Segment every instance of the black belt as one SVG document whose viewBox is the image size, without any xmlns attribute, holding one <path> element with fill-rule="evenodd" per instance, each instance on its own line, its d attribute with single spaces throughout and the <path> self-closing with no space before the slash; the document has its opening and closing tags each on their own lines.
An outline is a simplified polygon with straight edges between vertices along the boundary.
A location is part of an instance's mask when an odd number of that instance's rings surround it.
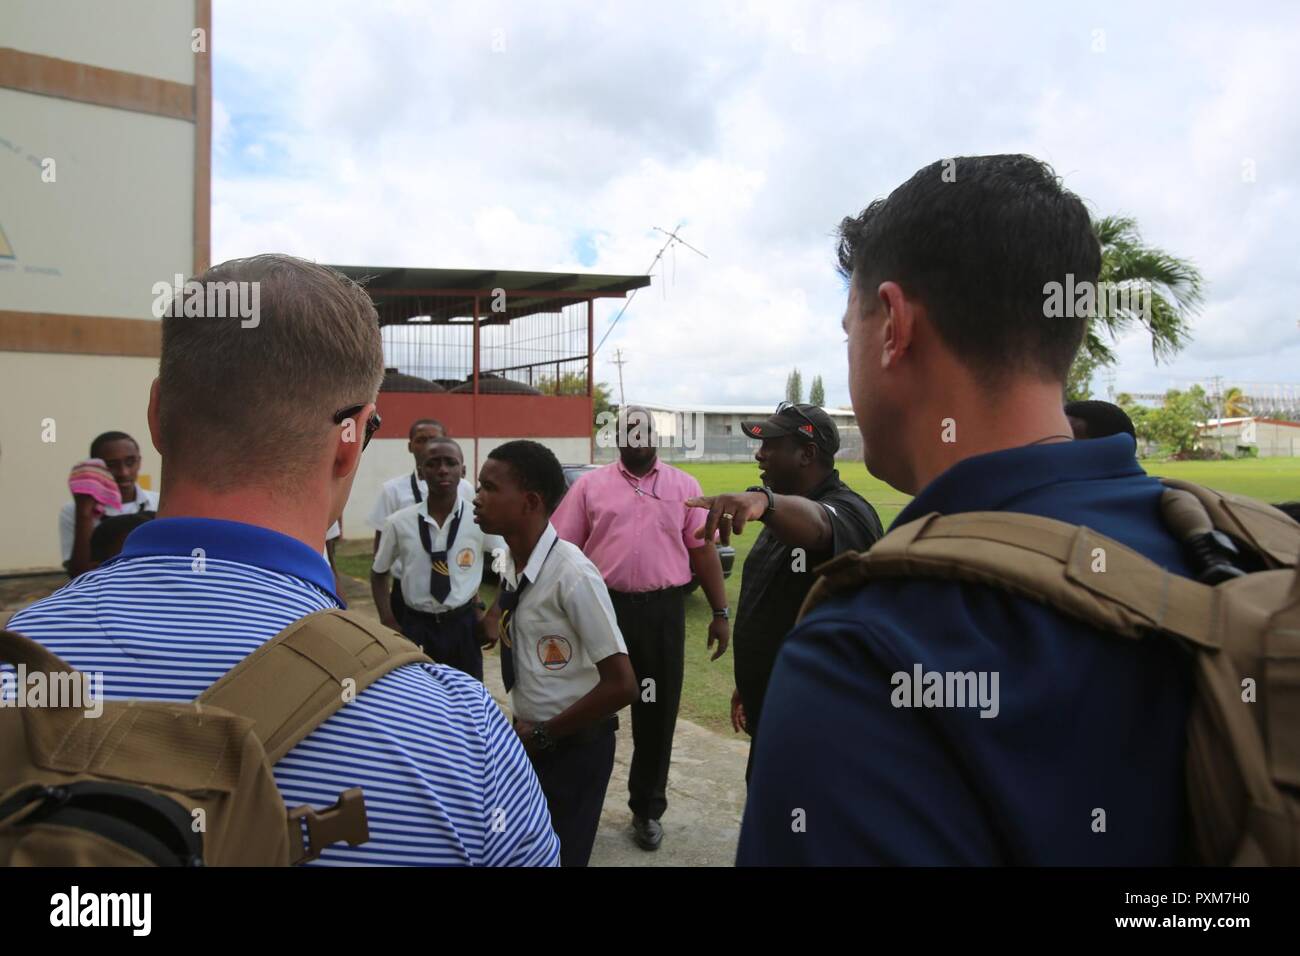
<svg viewBox="0 0 1300 956">
<path fill-rule="evenodd" d="M 562 750 L 572 746 L 597 741 L 607 734 L 616 732 L 619 726 L 618 714 L 615 714 L 587 726 L 569 735 L 555 738 L 555 750 Z"/>
<path fill-rule="evenodd" d="M 441 612 L 424 612 L 413 608 L 408 604 L 405 610 L 405 614 L 428 620 L 439 626 L 445 622 L 459 617 L 474 610 L 475 606 L 473 602 L 468 602 L 456 608 Z"/>
<path fill-rule="evenodd" d="M 679 593 L 683 586 L 675 586 L 652 591 L 634 592 L 625 592 L 609 589 L 610 599 L 617 599 L 633 604 L 647 604 L 666 599 Z"/>
</svg>

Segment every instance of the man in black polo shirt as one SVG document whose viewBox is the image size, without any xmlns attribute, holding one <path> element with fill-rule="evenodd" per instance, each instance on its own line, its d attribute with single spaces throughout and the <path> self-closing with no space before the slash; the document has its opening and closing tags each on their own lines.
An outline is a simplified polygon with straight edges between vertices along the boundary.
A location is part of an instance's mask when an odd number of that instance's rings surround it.
<svg viewBox="0 0 1300 956">
<path fill-rule="evenodd" d="M 865 550 L 883 534 L 880 520 L 872 506 L 840 480 L 833 458 L 839 447 L 839 433 L 827 414 L 817 406 L 783 402 L 767 421 L 741 423 L 746 434 L 763 442 L 755 455 L 763 484 L 741 493 L 693 499 L 685 504 L 709 508 L 708 520 L 701 533 L 707 541 L 718 529 L 724 544 L 750 520 L 759 520 L 765 525 L 744 564 L 734 636 L 736 689 L 732 701 L 732 726 L 756 738 L 762 705 L 777 653 L 793 625 L 802 602 L 815 579 L 813 568 L 846 550 Z"/>
</svg>

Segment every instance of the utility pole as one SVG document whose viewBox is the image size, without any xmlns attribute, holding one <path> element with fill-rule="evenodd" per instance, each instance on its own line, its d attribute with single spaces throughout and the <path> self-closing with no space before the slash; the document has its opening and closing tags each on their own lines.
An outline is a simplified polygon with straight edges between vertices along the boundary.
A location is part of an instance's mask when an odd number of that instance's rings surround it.
<svg viewBox="0 0 1300 956">
<path fill-rule="evenodd" d="M 1216 375 L 1210 381 L 1214 382 L 1214 407 L 1218 408 L 1218 427 L 1217 429 L 1219 441 L 1219 455 L 1223 455 L 1223 387 L 1222 385 L 1223 377 Z"/>
<path fill-rule="evenodd" d="M 619 406 L 621 411 L 626 408 L 623 379 L 623 365 L 627 363 L 627 360 L 623 358 L 621 348 L 616 348 L 615 352 L 616 358 L 612 361 L 618 368 L 620 398 L 620 402 Z"/>
</svg>

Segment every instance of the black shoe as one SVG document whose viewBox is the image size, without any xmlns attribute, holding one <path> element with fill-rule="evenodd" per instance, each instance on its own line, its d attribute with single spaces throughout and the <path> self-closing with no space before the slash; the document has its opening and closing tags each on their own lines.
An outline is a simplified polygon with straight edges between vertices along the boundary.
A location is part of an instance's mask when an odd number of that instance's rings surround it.
<svg viewBox="0 0 1300 956">
<path fill-rule="evenodd" d="M 639 847 L 646 851 L 654 851 L 659 849 L 663 836 L 663 830 L 660 821 L 634 815 L 633 822 L 634 840 Z"/>
</svg>

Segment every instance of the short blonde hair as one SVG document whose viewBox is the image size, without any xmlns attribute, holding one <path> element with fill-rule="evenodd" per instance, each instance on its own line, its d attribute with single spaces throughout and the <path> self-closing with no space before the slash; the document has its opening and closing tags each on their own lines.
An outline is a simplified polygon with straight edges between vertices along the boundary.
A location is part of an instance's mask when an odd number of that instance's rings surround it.
<svg viewBox="0 0 1300 956">
<path fill-rule="evenodd" d="M 319 457 L 338 410 L 376 399 L 383 376 L 383 352 L 376 311 L 367 293 L 352 280 L 326 267 L 287 255 L 267 254 L 220 263 L 194 279 L 206 289 L 210 283 L 256 283 L 258 312 L 254 322 L 235 316 L 167 314 L 163 319 L 159 381 L 160 448 L 167 470 L 218 490 L 254 483 L 277 485 L 302 477 Z M 211 297 L 204 296 L 199 312 L 206 310 Z"/>
</svg>

